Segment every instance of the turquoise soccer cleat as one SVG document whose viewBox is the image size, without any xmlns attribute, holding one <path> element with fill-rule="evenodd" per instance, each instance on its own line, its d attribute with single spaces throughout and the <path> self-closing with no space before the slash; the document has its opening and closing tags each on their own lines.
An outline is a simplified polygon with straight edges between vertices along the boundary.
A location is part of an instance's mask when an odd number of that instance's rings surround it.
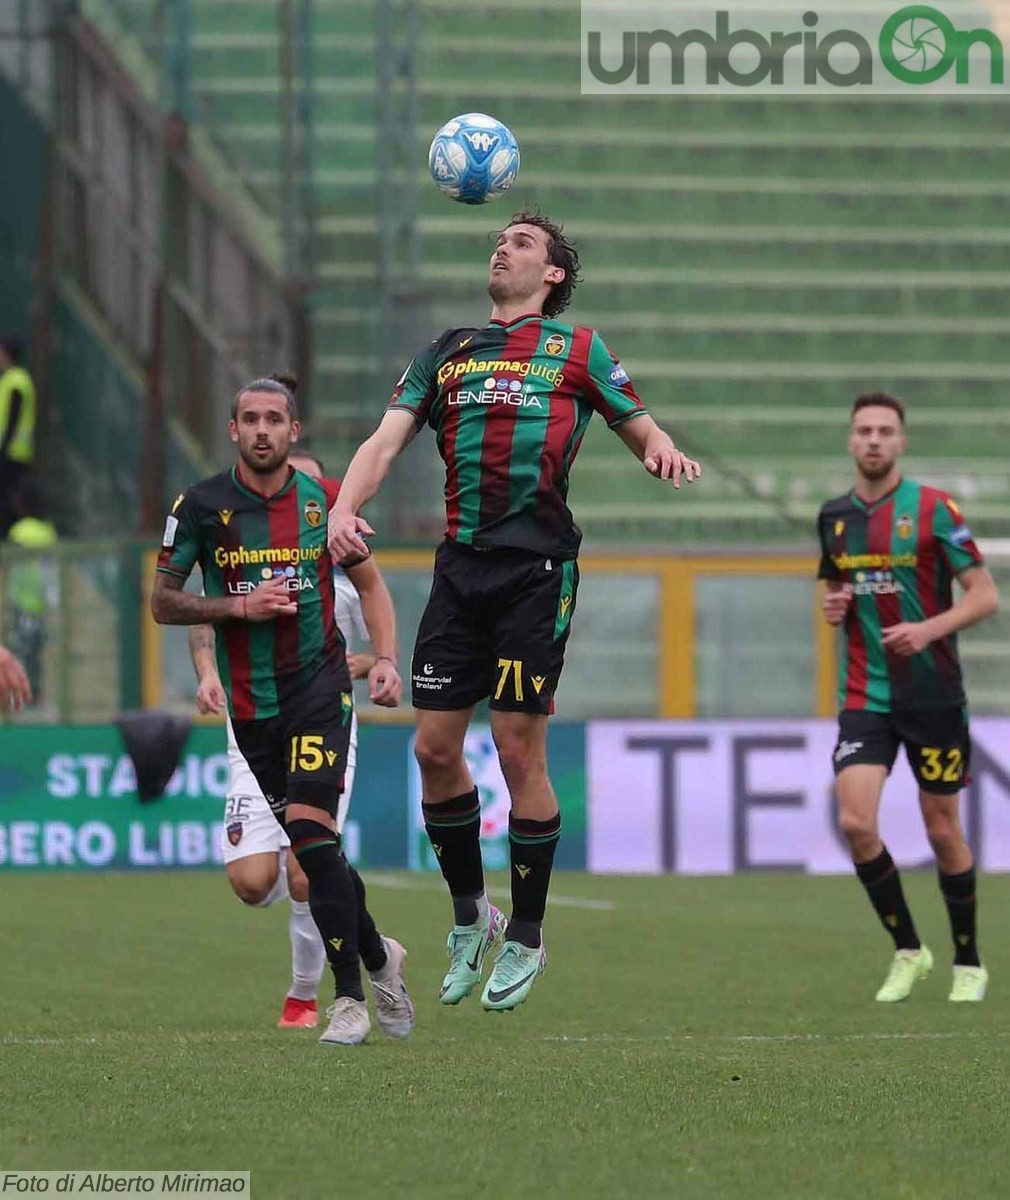
<svg viewBox="0 0 1010 1200">
<path fill-rule="evenodd" d="M 482 1006 L 489 1011 L 506 1011 L 514 1008 L 525 1001 L 536 979 L 546 968 L 546 950 L 543 944 L 534 950 L 514 941 L 505 941 L 499 953 L 481 1000 Z"/>
<path fill-rule="evenodd" d="M 490 905 L 489 922 L 485 925 L 457 926 L 450 932 L 447 943 L 450 967 L 443 980 L 439 997 L 441 1004 L 454 1005 L 469 996 L 480 981 L 487 952 L 503 935 L 507 922 L 505 914 L 499 909 Z"/>
</svg>

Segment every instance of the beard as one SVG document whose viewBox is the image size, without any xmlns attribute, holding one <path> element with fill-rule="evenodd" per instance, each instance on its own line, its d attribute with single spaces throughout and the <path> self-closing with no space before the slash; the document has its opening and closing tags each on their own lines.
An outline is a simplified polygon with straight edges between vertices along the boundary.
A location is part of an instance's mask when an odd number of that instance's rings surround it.
<svg viewBox="0 0 1010 1200">
<path fill-rule="evenodd" d="M 895 460 L 888 461 L 882 459 L 878 462 L 873 464 L 862 463 L 858 464 L 859 473 L 868 481 L 875 482 L 886 477 L 893 470 Z"/>
<path fill-rule="evenodd" d="M 510 292 L 507 280 L 499 275 L 492 275 L 488 283 L 487 292 L 492 301 L 497 304 L 510 299 Z"/>
<path fill-rule="evenodd" d="M 269 456 L 261 458 L 255 456 L 255 445 L 248 448 L 240 447 L 240 454 L 244 463 L 252 473 L 257 474 L 269 475 L 276 471 L 286 460 L 288 456 L 288 450 L 273 450 Z"/>
</svg>

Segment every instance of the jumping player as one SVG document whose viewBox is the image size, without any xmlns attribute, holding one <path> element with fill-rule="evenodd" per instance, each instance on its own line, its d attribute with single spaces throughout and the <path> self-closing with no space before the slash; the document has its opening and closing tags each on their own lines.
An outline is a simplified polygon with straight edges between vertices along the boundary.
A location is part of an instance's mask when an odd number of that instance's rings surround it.
<svg viewBox="0 0 1010 1200">
<path fill-rule="evenodd" d="M 546 732 L 577 598 L 580 532 L 566 503 L 569 473 L 591 415 L 597 411 L 651 474 L 678 487 L 700 475 L 700 466 L 680 452 L 641 405 L 627 373 L 594 330 L 560 322 L 579 276 L 579 255 L 558 226 L 539 213 L 523 211 L 500 233 L 488 267 L 492 315 L 488 326 L 446 330 L 406 368 L 377 431 L 361 445 L 349 466 L 329 522 L 331 551 L 338 557 L 365 552 L 361 535 L 372 532 L 358 512 L 379 489 L 393 461 L 426 423 L 432 427 L 446 470 L 447 535 L 437 552 L 432 591 L 418 631 L 412 666 L 412 696 L 417 715 L 416 753 L 422 774 L 424 820 L 452 898 L 455 924 L 448 940 L 450 967 L 441 987 L 441 1002 L 456 1005 L 480 982 L 485 956 L 502 931 L 504 919 L 486 900 L 479 838 L 480 812 L 477 792 L 463 756 L 464 735 L 478 701 L 489 695 L 493 736 L 510 796 L 511 919 L 481 1001 L 486 1010 L 507 1010 L 524 1001 L 547 960 L 541 930 L 561 818 L 546 764 Z"/>
</svg>

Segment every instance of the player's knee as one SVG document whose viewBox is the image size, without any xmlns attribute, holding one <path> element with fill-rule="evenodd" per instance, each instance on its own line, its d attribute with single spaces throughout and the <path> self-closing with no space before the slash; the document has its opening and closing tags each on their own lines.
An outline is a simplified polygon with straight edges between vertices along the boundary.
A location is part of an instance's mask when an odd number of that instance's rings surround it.
<svg viewBox="0 0 1010 1200">
<path fill-rule="evenodd" d="M 339 864 L 341 842 L 340 835 L 321 822 L 303 818 L 287 821 L 287 830 L 293 854 L 306 879 L 306 899 L 312 882 L 323 879 Z"/>
<path fill-rule="evenodd" d="M 415 743 L 414 754 L 422 773 L 435 773 L 452 771 L 459 767 L 462 759 L 460 747 L 456 742 L 423 733 L 419 733 Z"/>
<path fill-rule="evenodd" d="M 964 840 L 959 821 L 947 814 L 938 813 L 927 815 L 925 824 L 928 839 L 934 852 L 938 857 L 942 857 L 959 848 Z"/>
<path fill-rule="evenodd" d="M 857 810 L 843 808 L 839 812 L 839 829 L 851 849 L 858 850 L 877 842 L 878 834 L 875 819 L 871 814 Z"/>
<path fill-rule="evenodd" d="M 513 795 L 527 788 L 532 781 L 539 778 L 543 771 L 542 765 L 529 755 L 523 746 L 516 744 L 499 748 L 499 760 L 503 776 L 510 791 Z"/>
<path fill-rule="evenodd" d="M 257 877 L 229 876 L 232 889 L 237 898 L 247 905 L 254 906 L 262 904 L 269 894 L 273 885 L 273 881 Z"/>
<path fill-rule="evenodd" d="M 539 740 L 524 736 L 522 731 L 496 731 L 495 741 L 502 773 L 509 788 L 513 794 L 526 787 L 532 782 L 546 776 L 546 763 Z"/>
</svg>

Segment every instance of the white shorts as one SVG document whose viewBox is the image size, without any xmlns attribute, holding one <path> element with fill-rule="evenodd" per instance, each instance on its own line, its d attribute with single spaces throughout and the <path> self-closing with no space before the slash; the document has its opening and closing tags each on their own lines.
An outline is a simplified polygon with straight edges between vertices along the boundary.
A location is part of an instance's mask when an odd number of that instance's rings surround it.
<svg viewBox="0 0 1010 1200">
<path fill-rule="evenodd" d="M 225 864 L 256 854 L 285 851 L 290 845 L 290 841 L 280 822 L 275 818 L 248 764 L 236 745 L 229 720 L 228 731 L 229 784 L 226 800 L 222 833 L 222 853 Z M 342 831 L 349 807 L 356 769 L 357 717 L 355 712 L 352 722 L 344 789 L 339 801 L 337 815 L 337 830 Z"/>
</svg>

